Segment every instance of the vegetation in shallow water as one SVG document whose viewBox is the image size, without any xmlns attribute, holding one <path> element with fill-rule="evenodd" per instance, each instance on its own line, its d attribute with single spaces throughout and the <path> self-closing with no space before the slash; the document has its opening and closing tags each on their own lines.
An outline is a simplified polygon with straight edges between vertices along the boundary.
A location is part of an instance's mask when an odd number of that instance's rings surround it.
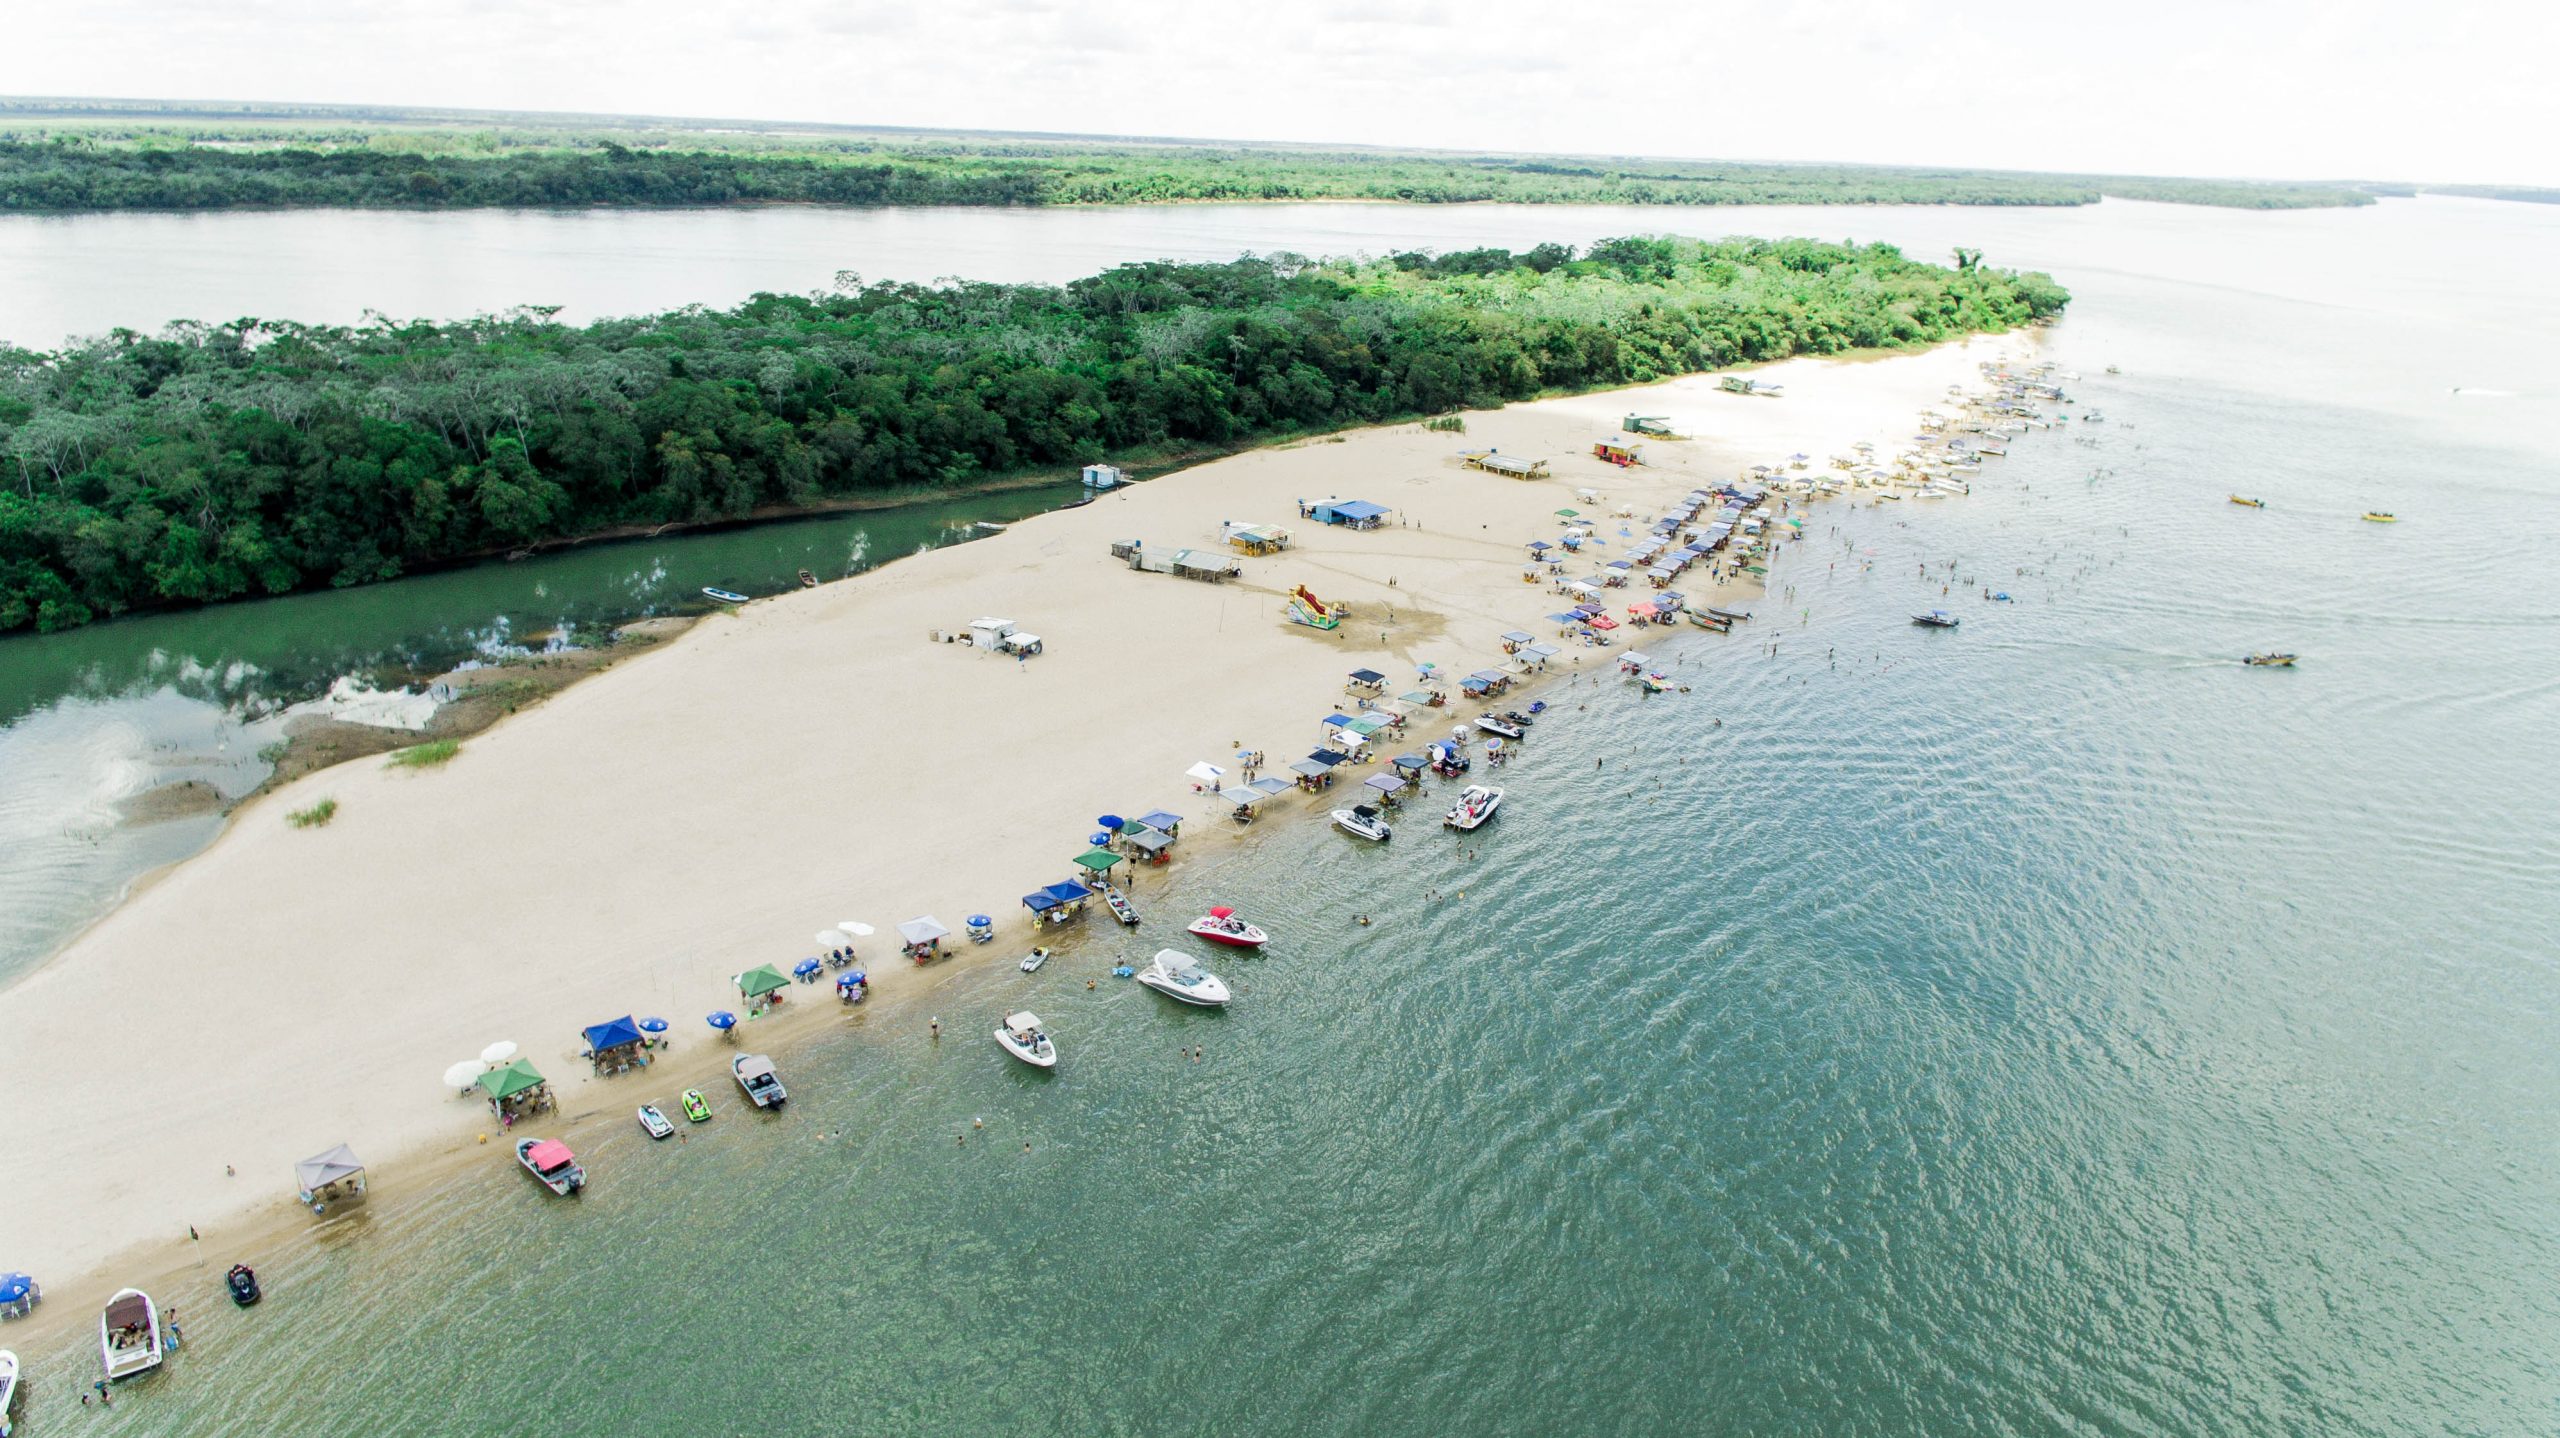
<svg viewBox="0 0 2560 1438">
<path fill-rule="evenodd" d="M 1917 344 L 2033 322 L 2059 312 L 2067 295 L 2043 274 L 1925 265 L 1883 245 L 1627 238 L 1592 245 L 1321 263 L 1294 257 L 1129 265 L 1065 285 L 849 284 L 838 292 L 567 326 L 540 309 L 447 324 L 381 321 L 352 329 L 250 320 L 115 333 L 45 355 L 0 346 L 0 630 L 62 628 L 141 608 L 377 582 L 417 568 L 608 529 L 787 512 L 850 496 L 1086 462 L 1135 449 L 1230 445 L 1805 354 Z"/>
</svg>

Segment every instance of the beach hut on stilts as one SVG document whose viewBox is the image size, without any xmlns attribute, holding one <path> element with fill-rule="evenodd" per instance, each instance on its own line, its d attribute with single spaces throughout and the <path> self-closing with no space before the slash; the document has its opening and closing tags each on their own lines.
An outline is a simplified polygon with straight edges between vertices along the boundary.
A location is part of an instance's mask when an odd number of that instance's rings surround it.
<svg viewBox="0 0 2560 1438">
<path fill-rule="evenodd" d="M 363 1202 L 368 1193 L 366 1170 L 347 1144 L 342 1143 L 323 1153 L 296 1163 L 297 1199 L 317 1216 L 325 1216 L 332 1207 L 342 1207 Z"/>
</svg>

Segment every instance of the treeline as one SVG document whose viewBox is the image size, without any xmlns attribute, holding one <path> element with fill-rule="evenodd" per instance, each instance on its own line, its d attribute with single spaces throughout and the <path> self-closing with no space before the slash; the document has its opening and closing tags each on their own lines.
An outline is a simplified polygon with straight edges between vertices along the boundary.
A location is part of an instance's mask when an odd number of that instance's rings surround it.
<svg viewBox="0 0 2560 1438">
<path fill-rule="evenodd" d="M 1838 204 L 2085 205 L 2109 195 L 2191 204 L 2278 208 L 2372 203 L 2354 187 L 1847 166 L 1438 155 L 870 136 L 809 137 L 648 132 L 606 138 L 588 131 L 416 131 L 197 129 L 68 135 L 20 126 L 0 131 L 0 213 L 308 207 L 697 206 L 767 203 L 851 205 L 1020 205 L 1343 200 L 1671 205 Z"/>
<path fill-rule="evenodd" d="M 626 525 L 708 520 L 818 504 L 832 497 L 1075 464 L 1153 446 L 1219 444 L 1625 383 L 1786 355 L 1905 345 L 2013 327 L 2058 313 L 2068 297 L 2045 275 L 1919 264 L 1886 246 L 1626 238 L 1596 245 L 1319 264 L 1295 257 L 1129 265 L 1063 286 L 888 283 L 570 327 L 537 310 L 450 324 L 378 322 L 353 329 L 255 321 L 177 325 L 154 337 L 123 330 L 48 355 L 0 347 L 0 630 L 57 630 L 130 610 L 386 580 L 411 569 Z"/>
</svg>

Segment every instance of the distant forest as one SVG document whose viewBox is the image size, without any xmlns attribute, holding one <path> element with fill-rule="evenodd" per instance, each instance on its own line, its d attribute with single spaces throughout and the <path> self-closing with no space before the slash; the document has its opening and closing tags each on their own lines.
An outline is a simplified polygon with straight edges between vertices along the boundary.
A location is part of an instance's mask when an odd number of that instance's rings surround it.
<svg viewBox="0 0 2560 1438">
<path fill-rule="evenodd" d="M 839 496 L 966 483 L 1144 451 L 1210 447 L 1626 383 L 1787 355 L 1912 345 L 2044 320 L 2068 301 L 2049 276 L 1985 268 L 1969 251 L 1951 268 L 1916 262 L 1888 246 L 1624 238 L 1592 245 L 1319 263 L 1289 256 L 1215 264 L 1137 263 L 1065 285 L 877 284 L 572 327 L 537 309 L 461 322 L 322 327 L 252 320 L 105 335 L 48 355 L 0 346 L 0 630 L 55 630 L 134 610 L 384 580 L 418 568 L 631 525 L 705 521 L 810 508 Z"/>
<path fill-rule="evenodd" d="M 101 108 L 0 100 L 0 213 L 313 207 L 455 208 L 545 206 L 681 207 L 784 203 L 840 205 L 1031 205 L 1340 200 L 1664 205 L 1831 204 L 2090 205 L 2105 196 L 2246 209 L 2369 205 L 2373 195 L 2354 185 L 2039 174 L 1955 169 L 1441 153 L 861 131 L 756 131 L 537 121 L 519 125 L 390 124 L 368 111 L 325 122 L 307 108 L 274 115 Z"/>
</svg>

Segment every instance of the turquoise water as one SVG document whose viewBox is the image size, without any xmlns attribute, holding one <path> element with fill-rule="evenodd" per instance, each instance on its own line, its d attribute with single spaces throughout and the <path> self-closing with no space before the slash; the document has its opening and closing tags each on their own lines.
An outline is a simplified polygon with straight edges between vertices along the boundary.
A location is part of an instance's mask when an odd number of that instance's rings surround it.
<svg viewBox="0 0 2560 1438">
<path fill-rule="evenodd" d="M 246 1315 L 190 1293 L 188 1351 L 117 1404 L 130 1433 L 944 1433 L 1031 1427 L 1069 1433 L 2403 1434 L 2544 1432 L 2556 1404 L 2560 881 L 2560 489 L 2541 447 L 2559 390 L 2520 257 L 2560 220 L 2478 212 L 2435 233 L 2299 227 L 2289 248 L 2240 215 L 2178 265 L 2048 261 L 2081 298 L 2052 344 L 2106 422 L 2022 438 L 1965 499 L 1817 511 L 1747 627 L 1670 641 L 1689 695 L 1571 686 L 1512 768 L 1505 816 L 1465 850 L 1424 821 L 1373 849 L 1310 825 L 1262 825 L 1250 850 L 1141 897 L 1157 919 L 1232 901 L 1279 934 L 1270 957 L 1222 964 L 1243 992 L 1230 1013 L 1185 1012 L 1102 971 L 1155 945 L 1100 932 L 1034 977 L 1000 965 L 784 1058 L 796 1098 L 778 1119 L 724 1115 L 684 1146 L 646 1146 L 617 1107 L 578 1129 L 595 1184 L 578 1204 L 542 1202 L 496 1155 L 406 1216 L 269 1263 L 273 1297 Z M 1067 1059 L 1046 1078 L 1006 1061 L 983 1031 L 1023 1003 L 1047 1017 Z M 44 1432 L 67 1428 L 69 1351 L 40 1355 Z M 2419 301 L 2367 304 L 2353 277 L 2380 264 Z M 2246 671 L 2235 657 L 2264 646 L 2299 650 L 2297 671 Z M 1965 618 L 1953 633 L 1906 623 L 1933 605 Z"/>
</svg>

